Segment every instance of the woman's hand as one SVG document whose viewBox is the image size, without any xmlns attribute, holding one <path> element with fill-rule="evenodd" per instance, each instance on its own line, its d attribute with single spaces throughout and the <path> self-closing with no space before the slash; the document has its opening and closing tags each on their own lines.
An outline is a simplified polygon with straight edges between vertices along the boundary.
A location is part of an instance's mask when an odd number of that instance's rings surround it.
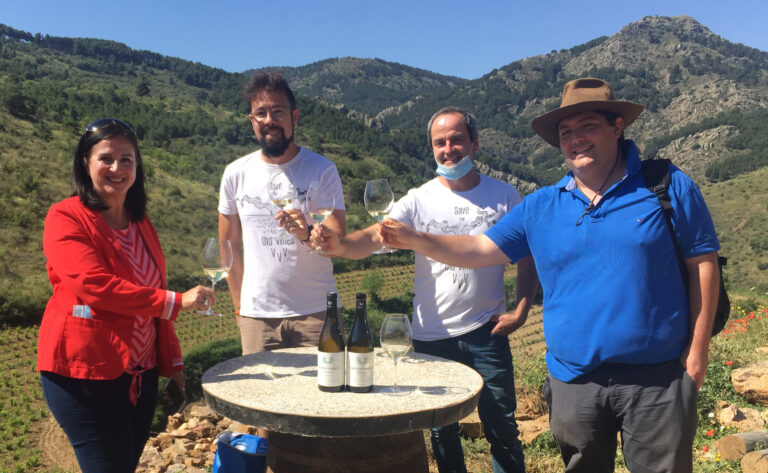
<svg viewBox="0 0 768 473">
<path fill-rule="evenodd" d="M 209 287 L 202 286 L 198 285 L 182 294 L 182 298 L 181 311 L 201 310 L 205 310 L 211 307 L 216 301 L 216 297 L 214 291 Z"/>
<path fill-rule="evenodd" d="M 172 373 L 171 379 L 175 382 L 179 389 L 184 395 L 186 399 L 186 390 L 185 392 L 186 385 L 183 370 L 177 369 Z"/>
</svg>

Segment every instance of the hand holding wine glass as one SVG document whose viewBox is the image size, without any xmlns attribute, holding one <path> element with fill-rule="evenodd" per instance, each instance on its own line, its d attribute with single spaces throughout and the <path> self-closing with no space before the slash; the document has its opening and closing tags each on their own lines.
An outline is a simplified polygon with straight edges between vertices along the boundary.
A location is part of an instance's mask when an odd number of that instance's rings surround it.
<svg viewBox="0 0 768 473">
<path fill-rule="evenodd" d="M 412 340 L 411 335 L 411 326 L 407 315 L 393 313 L 386 316 L 383 322 L 380 333 L 380 339 L 381 347 L 394 362 L 394 382 L 392 387 L 383 388 L 382 393 L 392 395 L 405 395 L 411 391 L 406 388 L 397 386 L 397 366 L 398 360 L 404 356 L 410 349 Z"/>
<path fill-rule="evenodd" d="M 305 210 L 317 224 L 322 225 L 333 212 L 335 204 L 335 196 L 329 191 L 323 189 L 318 181 L 313 181 L 309 186 L 306 193 L 304 203 Z M 313 252 L 316 254 L 323 254 L 321 247 L 315 246 Z"/>
<path fill-rule="evenodd" d="M 284 171 L 278 172 L 274 172 L 270 177 L 268 183 L 268 189 L 269 197 L 276 206 L 282 211 L 291 207 L 298 198 L 298 193 L 292 179 L 292 176 L 289 170 L 285 169 Z"/>
<path fill-rule="evenodd" d="M 367 181 L 364 196 L 364 202 L 367 212 L 380 224 L 390 213 L 394 205 L 394 195 L 386 178 Z M 392 251 L 384 245 L 379 252 L 384 253 Z"/>
<path fill-rule="evenodd" d="M 209 238 L 205 243 L 202 254 L 202 265 L 204 273 L 211 279 L 212 283 L 211 291 L 215 291 L 215 284 L 227 276 L 233 262 L 233 254 L 231 244 L 229 240 L 223 240 L 221 241 L 216 238 Z M 216 315 L 221 316 L 224 314 L 213 312 L 212 304 L 206 311 L 198 311 L 207 315 Z"/>
</svg>

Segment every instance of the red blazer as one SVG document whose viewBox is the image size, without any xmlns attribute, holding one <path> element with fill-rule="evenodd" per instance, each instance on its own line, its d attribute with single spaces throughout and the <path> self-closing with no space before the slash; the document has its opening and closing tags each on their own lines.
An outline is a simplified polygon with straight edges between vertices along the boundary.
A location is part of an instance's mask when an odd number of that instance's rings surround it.
<svg viewBox="0 0 768 473">
<path fill-rule="evenodd" d="M 135 314 L 155 316 L 157 337 L 157 358 L 160 375 L 167 377 L 182 366 L 180 346 L 173 325 L 181 307 L 181 294 L 165 290 L 166 271 L 165 261 L 157 234 L 148 218 L 136 224 L 146 247 L 161 273 L 162 288 L 150 288 L 137 285 L 133 275 L 132 266 L 124 256 L 121 246 L 101 214 L 82 205 L 78 197 L 71 197 L 53 205 L 49 210 L 44 227 L 43 248 L 47 261 L 46 265 L 53 292 L 45 310 L 39 332 L 37 369 L 79 379 L 116 379 L 125 371 L 130 359 L 129 344 L 132 336 Z M 90 306 L 92 319 L 73 317 L 73 308 L 76 304 Z"/>
</svg>

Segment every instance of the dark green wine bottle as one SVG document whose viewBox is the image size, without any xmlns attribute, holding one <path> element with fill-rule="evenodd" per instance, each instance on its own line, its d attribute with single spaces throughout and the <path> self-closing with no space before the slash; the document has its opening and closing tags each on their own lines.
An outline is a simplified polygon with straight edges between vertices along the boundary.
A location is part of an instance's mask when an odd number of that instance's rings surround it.
<svg viewBox="0 0 768 473">
<path fill-rule="evenodd" d="M 356 298 L 356 307 L 355 316 L 350 333 L 347 346 L 347 384 L 350 391 L 361 393 L 372 391 L 373 386 L 374 344 L 374 339 L 369 326 L 367 318 L 366 293 L 357 293 Z"/>
<path fill-rule="evenodd" d="M 344 337 L 341 331 L 338 320 L 337 299 L 337 292 L 329 292 L 327 296 L 326 311 L 326 318 L 320 335 L 318 347 L 318 364 L 317 368 L 318 386 L 321 391 L 334 392 L 343 390 L 345 383 L 345 346 Z"/>
</svg>

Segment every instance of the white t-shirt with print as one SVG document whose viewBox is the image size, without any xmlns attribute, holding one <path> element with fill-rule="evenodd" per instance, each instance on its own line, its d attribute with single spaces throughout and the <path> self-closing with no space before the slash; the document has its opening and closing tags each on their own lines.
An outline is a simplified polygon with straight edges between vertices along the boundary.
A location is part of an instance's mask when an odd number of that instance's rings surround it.
<svg viewBox="0 0 768 473">
<path fill-rule="evenodd" d="M 414 339 L 425 341 L 444 339 L 467 333 L 487 323 L 490 317 L 505 312 L 505 303 L 503 280 L 504 264 L 479 269 L 461 268 L 443 264 L 416 252 L 415 257 L 413 335 Z M 473 189 L 463 192 L 455 192 L 446 187 L 436 178 L 409 192 L 397 202 L 389 216 L 422 232 L 451 235 L 477 235 L 482 234 L 522 200 L 512 186 L 481 174 L 481 180 Z"/>
<path fill-rule="evenodd" d="M 302 201 L 310 183 L 314 180 L 335 197 L 335 209 L 345 210 L 341 182 L 335 165 L 327 158 L 302 147 L 296 157 L 287 163 L 281 165 L 271 164 L 263 161 L 260 150 L 249 154 L 229 164 L 226 168 L 222 178 L 218 211 L 225 215 L 238 215 L 242 226 L 244 268 L 240 314 L 244 316 L 270 318 L 280 318 L 310 314 L 325 311 L 327 291 L 336 291 L 331 259 L 308 252 L 309 248 L 278 226 L 274 218 L 279 208 L 271 202 L 268 192 L 268 183 L 272 173 L 285 172 L 291 176 Z M 294 202 L 290 208 L 300 208 L 301 202 Z"/>
</svg>

